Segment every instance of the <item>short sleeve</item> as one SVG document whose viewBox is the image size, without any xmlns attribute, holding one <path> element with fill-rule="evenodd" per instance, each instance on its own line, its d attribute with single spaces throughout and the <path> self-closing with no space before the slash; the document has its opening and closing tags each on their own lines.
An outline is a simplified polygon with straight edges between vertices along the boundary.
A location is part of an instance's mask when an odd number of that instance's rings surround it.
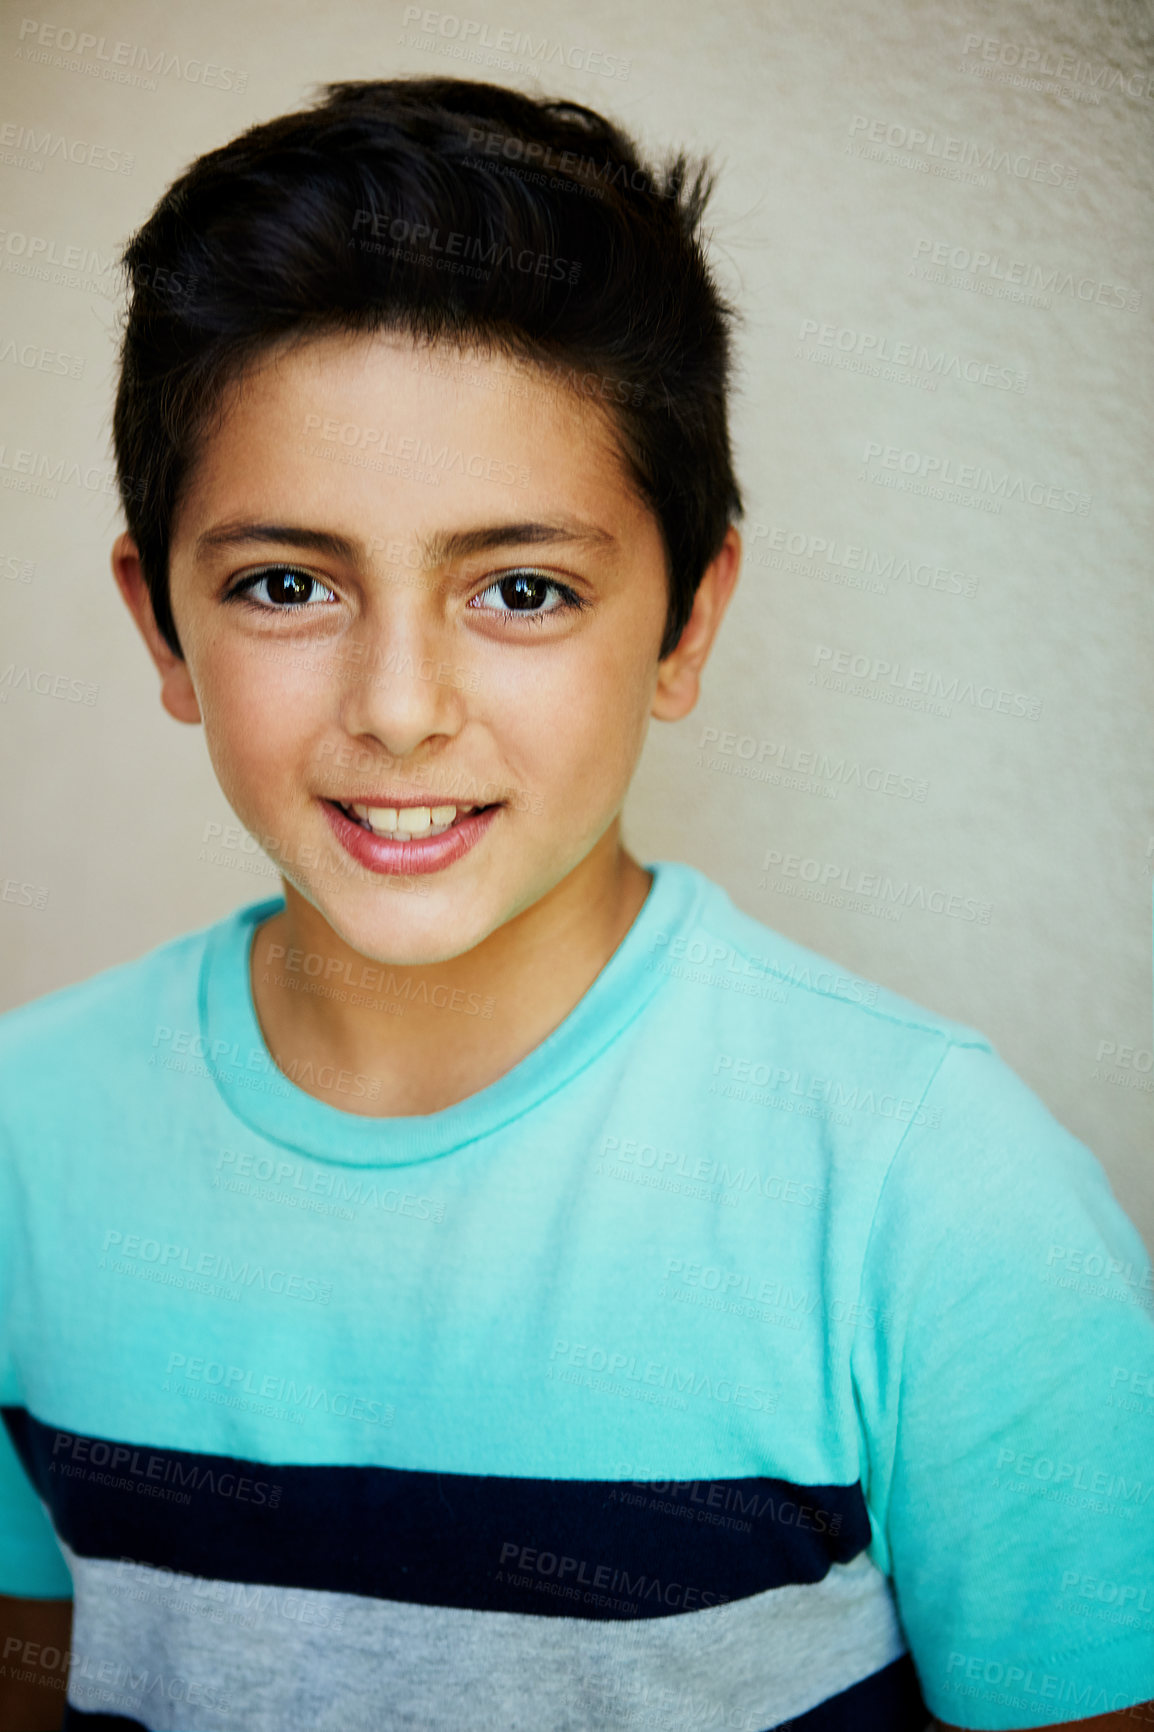
<svg viewBox="0 0 1154 1732">
<path fill-rule="evenodd" d="M 50 1520 L 19 1459 L 5 1423 L 0 1423 L 0 1593 L 29 1598 L 69 1598 L 73 1594 L 72 1580 Z M 0 1135 L 0 1414 L 5 1407 L 19 1405 L 24 1398 L 15 1364 L 13 1338 L 16 1328 L 16 1291 L 19 1286 L 19 1236 L 23 1213 L 16 1205 L 13 1163 L 4 1138 Z"/>
<path fill-rule="evenodd" d="M 1154 1273 L 1139 1233 L 1114 1196 L 1102 1166 L 991 1049 L 950 1043 L 893 1158 L 877 1203 L 864 1258 L 861 1315 L 881 1320 L 854 1340 L 852 1368 L 865 1439 L 865 1477 L 876 1562 L 891 1575 L 899 1613 L 927 1704 L 942 1721 L 965 1728 L 996 1729 L 1059 1724 L 1154 1699 Z"/>
<path fill-rule="evenodd" d="M 72 1578 L 47 1515 L 19 1461 L 6 1427 L 0 1424 L 0 1593 L 27 1598 L 72 1598 Z"/>
</svg>

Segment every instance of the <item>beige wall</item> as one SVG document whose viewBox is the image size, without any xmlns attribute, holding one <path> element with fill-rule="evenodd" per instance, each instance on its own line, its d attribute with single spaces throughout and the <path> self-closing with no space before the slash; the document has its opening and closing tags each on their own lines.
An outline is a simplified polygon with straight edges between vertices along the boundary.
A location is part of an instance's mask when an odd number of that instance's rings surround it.
<svg viewBox="0 0 1154 1732">
<path fill-rule="evenodd" d="M 3 354 L 0 716 L 7 809 L 0 859 L 4 1008 L 126 958 L 278 887 L 261 855 L 204 849 L 208 827 L 230 821 L 199 735 L 161 712 L 152 668 L 111 583 L 107 551 L 119 527 L 108 444 L 117 308 L 112 256 L 187 161 L 253 122 L 306 102 L 315 81 L 419 71 L 493 78 L 603 106 L 645 142 L 714 149 L 722 172 L 712 223 L 716 265 L 746 315 L 734 433 L 747 506 L 744 575 L 694 717 L 654 727 L 626 810 L 628 839 L 642 859 L 683 858 L 716 877 L 751 914 L 860 973 L 983 1030 L 1064 1123 L 1092 1146 L 1153 1249 L 1151 938 L 1151 659 L 1149 431 L 1152 13 L 1138 4 L 887 5 L 884 0 L 728 0 L 719 10 L 681 1 L 460 0 L 461 10 L 406 22 L 403 5 L 262 3 L 35 0 L 0 24 L 4 118 Z M 555 56 L 544 75 L 457 58 L 436 17 L 529 32 Z M 117 82 L 96 47 L 65 54 L 69 29 L 164 58 L 168 71 Z M 947 465 L 973 467 L 995 491 L 940 496 L 925 487 Z M 858 901 L 814 896 L 813 876 L 865 887 Z M 33 251 L 43 258 L 85 263 L 24 275 Z M 63 472 L 27 492 L 29 465 Z M 1021 82 L 1025 50 L 1046 74 Z"/>
</svg>

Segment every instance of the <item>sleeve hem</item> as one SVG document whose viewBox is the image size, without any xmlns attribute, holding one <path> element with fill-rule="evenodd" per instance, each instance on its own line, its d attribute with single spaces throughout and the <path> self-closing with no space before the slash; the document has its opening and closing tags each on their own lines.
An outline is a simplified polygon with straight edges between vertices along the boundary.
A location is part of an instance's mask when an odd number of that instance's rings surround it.
<svg viewBox="0 0 1154 1732">
<path fill-rule="evenodd" d="M 993 1659 L 984 1660 L 985 1676 L 976 1677 L 972 1695 L 959 1688 L 957 1695 L 932 1687 L 918 1674 L 924 1701 L 936 1720 L 974 1732 L 1014 1732 L 1022 1725 L 1021 1712 L 1026 1706 L 1035 1711 L 1039 1732 L 1050 1726 L 1075 1725 L 1088 1717 L 1143 1705 L 1154 1698 L 1154 1665 L 1146 1631 L 1131 1629 L 1106 1640 L 1055 1651 L 1017 1677 L 1010 1668 Z M 1081 1660 L 1094 1662 L 1094 1677 L 1072 1679 L 1063 1671 Z M 1048 1679 L 1064 1694 L 1042 1695 Z M 1116 1680 L 1121 1669 L 1132 1681 L 1120 1689 Z M 988 1675 L 992 1667 L 998 1667 L 998 1677 Z M 1029 1693 L 1018 1695 L 1015 1686 Z"/>
<path fill-rule="evenodd" d="M 1119 1644 L 1147 1635 L 1149 1631 L 1140 1627 L 1122 1630 L 1116 1634 L 1101 1640 L 1092 1640 L 1053 1651 L 1047 1658 L 1047 1664 L 1059 1665 L 1096 1655 L 1111 1650 Z M 1151 1659 L 1147 1683 L 1150 1695 L 1154 1696 L 1154 1659 Z M 1139 1654 L 1149 1656 L 1152 1650 L 1148 1646 L 1144 1649 L 1139 1646 Z"/>
</svg>

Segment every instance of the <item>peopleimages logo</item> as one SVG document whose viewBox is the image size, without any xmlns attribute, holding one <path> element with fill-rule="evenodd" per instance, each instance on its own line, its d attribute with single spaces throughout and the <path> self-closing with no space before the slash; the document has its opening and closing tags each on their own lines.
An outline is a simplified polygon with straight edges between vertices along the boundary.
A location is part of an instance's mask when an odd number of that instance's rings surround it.
<svg viewBox="0 0 1154 1732">
<path fill-rule="evenodd" d="M 1024 293 L 1045 297 L 1061 296 L 1136 313 L 1141 301 L 1142 290 L 1054 266 L 1008 257 L 993 251 L 954 244 L 950 241 L 923 237 L 915 244 L 911 273 L 933 281 L 944 281 L 946 270 L 980 281 L 991 295 L 999 284 L 998 293 L 1014 298 Z M 921 270 L 922 265 L 933 267 L 932 271 Z"/>
<path fill-rule="evenodd" d="M 806 963 L 790 963 L 755 952 L 740 951 L 714 938 L 707 944 L 704 936 L 671 935 L 659 930 L 652 939 L 654 950 L 668 945 L 672 957 L 757 977 L 768 975 L 789 984 L 845 998 L 852 1002 L 874 1004 L 877 994 L 877 984 L 846 975 L 835 976 L 827 969 L 812 971 Z"/>
<path fill-rule="evenodd" d="M 0 228 L 0 253 L 3 257 L 3 269 L 14 274 L 84 290 L 109 299 L 118 292 L 114 271 L 115 261 L 111 254 L 107 258 L 97 249 L 59 241 L 53 237 Z"/>
<path fill-rule="evenodd" d="M 702 731 L 697 760 L 699 766 L 729 771 L 730 766 L 718 760 L 735 757 L 745 763 L 754 760 L 759 764 L 768 759 L 771 764 L 792 773 L 784 785 L 808 775 L 843 786 L 857 786 L 873 792 L 924 802 L 930 785 L 926 779 L 903 775 L 876 764 L 861 765 L 861 761 L 814 748 L 802 749 L 778 742 L 707 726 Z M 706 758 L 705 746 L 715 746 L 715 753 Z M 753 773 L 738 766 L 736 774 Z M 838 791 L 834 788 L 827 791 L 831 797 Z"/>
<path fill-rule="evenodd" d="M 154 50 L 137 43 L 119 40 L 110 46 L 107 38 L 67 26 L 25 17 L 21 24 L 15 58 L 33 64 L 48 64 L 82 71 L 86 74 L 156 90 L 154 74 L 224 91 L 242 92 L 247 84 L 248 72 L 192 58 L 182 60 L 181 55 L 164 49 Z M 73 56 L 71 66 L 60 57 Z M 144 73 L 144 79 L 131 75 Z"/>
<path fill-rule="evenodd" d="M 184 1461 L 174 1452 L 118 1444 L 98 1438 L 58 1431 L 54 1435 L 50 1472 L 61 1473 L 68 1467 L 81 1469 L 77 1477 L 84 1477 L 88 1468 L 108 1469 L 111 1476 L 124 1476 L 113 1488 L 147 1492 L 150 1482 L 198 1492 L 207 1490 L 211 1494 L 275 1508 L 280 1504 L 282 1486 L 191 1461 Z"/>
<path fill-rule="evenodd" d="M 943 457 L 868 440 L 863 448 L 862 461 L 867 465 L 876 461 L 880 468 L 944 486 L 954 486 L 998 500 L 1015 500 L 1068 513 L 1089 515 L 1094 495 L 1027 479 L 1024 475 L 1004 471 L 998 474 L 984 464 L 957 463 L 950 457 Z"/>
<path fill-rule="evenodd" d="M 728 1603 L 729 1595 L 674 1581 L 667 1582 L 641 1574 L 631 1577 L 625 1569 L 522 1545 L 519 1541 L 505 1541 L 501 1547 L 500 1562 L 503 1569 L 515 1560 L 517 1570 L 557 1579 L 559 1583 L 571 1576 L 573 1585 L 626 1596 L 633 1602 L 651 1601 L 679 1610 L 690 1610 Z M 511 1575 L 511 1585 L 522 1585 Z M 498 1570 L 498 1579 L 502 1579 L 502 1570 Z"/>
<path fill-rule="evenodd" d="M 801 324 L 798 337 L 802 343 L 813 340 L 818 347 L 844 355 L 885 363 L 942 378 L 961 380 L 993 388 L 1023 392 L 1029 376 L 1024 371 L 973 357 L 964 357 L 953 351 L 914 340 L 893 339 L 889 335 L 836 326 L 806 317 Z"/>
<path fill-rule="evenodd" d="M 447 444 L 435 445 L 412 434 L 397 438 L 391 429 L 325 418 L 316 412 L 305 416 L 304 429 L 306 434 L 317 433 L 320 440 L 330 445 L 347 447 L 403 461 L 411 461 L 429 468 L 524 487 L 529 485 L 531 477 L 527 467 L 476 453 L 466 453 L 461 449 Z"/>
<path fill-rule="evenodd" d="M 0 126 L 0 144 L 15 151 L 30 153 L 38 169 L 46 159 L 58 158 L 76 165 L 90 167 L 107 172 L 134 173 L 135 155 L 120 149 L 65 136 L 47 130 L 39 135 L 32 126 L 8 123 Z"/>
<path fill-rule="evenodd" d="M 291 1376 L 263 1374 L 250 1368 L 173 1351 L 168 1357 L 165 1375 L 212 1387 L 218 1386 L 229 1394 L 250 1394 L 264 1401 L 274 1401 L 372 1424 L 382 1423 L 382 1402 L 360 1394 L 297 1380 Z M 389 1414 L 384 1423 L 391 1423 L 391 1410 L 386 1410 Z"/>
<path fill-rule="evenodd" d="M 869 587 L 877 593 L 886 594 L 890 583 L 906 583 L 919 588 L 973 597 L 979 585 L 976 576 L 944 566 L 874 549 L 862 543 L 753 521 L 749 525 L 749 557 L 756 563 L 779 569 L 820 572 L 823 566 L 831 566 L 838 572 L 859 573 L 871 581 Z M 756 544 L 765 541 L 765 550 Z"/>
<path fill-rule="evenodd" d="M 18 343 L 15 338 L 7 338 L 0 345 L 0 362 L 10 362 L 27 370 L 46 371 L 54 375 L 81 379 L 85 369 L 85 359 L 29 342 Z"/>
<path fill-rule="evenodd" d="M 1073 186 L 1079 170 L 1075 167 L 1033 156 L 1023 151 L 1012 152 L 993 145 L 935 132 L 931 129 L 856 115 L 851 122 L 849 151 L 855 155 L 862 144 L 905 152 L 921 167 L 954 165 L 960 169 L 1005 173 L 1014 178 L 1063 187 Z"/>
<path fill-rule="evenodd" d="M 820 644 L 814 647 L 814 668 L 809 683 L 858 695 L 911 694 L 939 703 L 947 716 L 952 713 L 945 705 L 961 703 L 1000 714 L 1012 714 L 1036 721 L 1041 715 L 1043 699 L 955 676 L 948 680 L 935 670 L 920 668 Z"/>
<path fill-rule="evenodd" d="M 446 230 L 361 208 L 354 213 L 353 227 L 358 247 L 402 258 L 407 262 L 428 262 L 465 267 L 470 263 L 488 268 L 466 272 L 487 281 L 497 269 L 576 283 L 581 273 L 582 263 L 530 248 L 515 250 L 490 237 L 454 230 Z M 367 227 L 373 236 L 373 243 L 367 243 L 358 231 Z"/>
<path fill-rule="evenodd" d="M 92 706 L 97 702 L 100 688 L 97 684 L 83 681 L 63 674 L 41 669 L 33 673 L 29 664 L 19 667 L 11 661 L 0 672 L 0 702 L 6 702 L 10 692 L 23 691 L 58 700 Z"/>
<path fill-rule="evenodd" d="M 493 30 L 488 22 L 409 5 L 403 13 L 403 24 L 407 27 L 418 23 L 422 33 L 474 50 L 485 50 L 499 54 L 520 56 L 541 66 L 563 65 L 570 69 L 597 73 L 602 76 L 623 79 L 629 76 L 632 61 L 620 56 L 551 41 L 545 37 L 534 39 L 528 32 L 507 28 Z"/>
<path fill-rule="evenodd" d="M 133 1262 L 176 1274 L 187 1274 L 221 1281 L 239 1289 L 267 1291 L 277 1296 L 327 1305 L 332 1295 L 331 1281 L 280 1268 L 234 1259 L 229 1253 L 203 1250 L 142 1235 L 109 1228 L 102 1237 L 100 1266 L 115 1270 L 121 1261 Z"/>
<path fill-rule="evenodd" d="M 998 1701 L 1033 1710 L 1036 1717 L 1040 1700 L 1076 1708 L 1078 1722 L 1096 1713 L 1135 1708 L 1133 1694 L 1125 1689 L 1108 1692 L 1104 1686 L 1084 1682 L 1084 1676 L 1072 1679 L 1057 1673 L 1039 1671 L 1031 1664 L 954 1652 L 949 1653 L 944 1688 L 972 1698 L 979 1695 L 992 1700 L 989 1689 L 981 1692 L 964 1681 L 998 1687 Z M 1011 1689 L 1020 1690 L 1021 1694 L 1007 1694 Z"/>
<path fill-rule="evenodd" d="M 672 1392 L 678 1396 L 703 1397 L 728 1405 L 772 1413 L 777 1407 L 778 1392 L 719 1374 L 712 1367 L 708 1372 L 645 1359 L 633 1351 L 608 1349 L 596 1344 L 570 1342 L 566 1339 L 555 1339 L 546 1370 L 546 1378 L 583 1384 L 610 1394 L 645 1386 Z"/>
<path fill-rule="evenodd" d="M 972 33 L 966 36 L 963 49 L 963 60 L 975 55 L 992 69 L 1013 70 L 1025 81 L 1046 79 L 1069 80 L 1075 85 L 1085 85 L 1093 95 L 1122 93 L 1133 98 L 1148 99 L 1154 97 L 1154 77 L 1145 66 L 1131 72 L 1102 62 L 1086 62 L 1066 50 L 1060 51 Z"/>
<path fill-rule="evenodd" d="M 103 464 L 89 464 L 84 467 L 77 461 L 29 448 L 10 449 L 6 443 L 0 443 L 0 473 L 4 478 L 3 485 L 11 485 L 7 477 L 25 477 L 50 484 L 55 488 L 60 485 L 79 486 L 89 492 L 110 494 L 116 491 L 117 484 L 114 470 Z M 27 492 L 27 485 L 19 488 Z"/>
</svg>

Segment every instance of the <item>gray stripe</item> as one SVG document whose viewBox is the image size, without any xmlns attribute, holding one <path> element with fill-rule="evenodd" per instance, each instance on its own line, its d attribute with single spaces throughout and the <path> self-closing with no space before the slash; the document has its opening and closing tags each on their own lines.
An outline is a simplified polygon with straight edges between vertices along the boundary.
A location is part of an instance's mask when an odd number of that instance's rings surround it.
<svg viewBox="0 0 1154 1732">
<path fill-rule="evenodd" d="M 64 1548 L 76 1585 L 69 1700 L 79 1708 L 131 1715 L 158 1732 L 301 1732 L 443 1732 L 447 1725 L 470 1732 L 588 1732 L 592 1728 L 685 1732 L 696 1725 L 757 1732 L 797 1716 L 892 1662 L 906 1650 L 888 1582 L 863 1553 L 816 1584 L 778 1588 L 723 1605 L 650 1620 L 600 1621 L 433 1607 L 350 1595 L 205 1580 L 134 1564 L 80 1557 Z"/>
</svg>

